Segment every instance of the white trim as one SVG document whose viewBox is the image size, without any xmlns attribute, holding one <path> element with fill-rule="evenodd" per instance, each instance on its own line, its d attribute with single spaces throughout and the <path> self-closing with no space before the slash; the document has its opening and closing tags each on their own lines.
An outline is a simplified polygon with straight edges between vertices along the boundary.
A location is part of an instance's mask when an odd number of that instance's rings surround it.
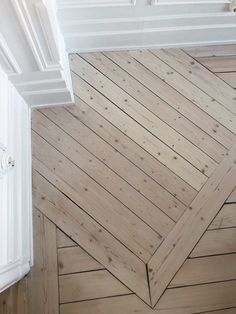
<svg viewBox="0 0 236 314">
<path fill-rule="evenodd" d="M 33 4 L 37 14 L 38 20 L 34 19 L 31 13 L 25 0 L 10 0 L 13 6 L 18 19 L 23 30 L 28 43 L 33 54 L 36 62 L 40 71 L 44 71 L 57 69 L 61 69 L 59 53 L 57 51 L 57 43 L 56 43 L 47 9 L 43 3 L 39 3 Z M 44 39 L 46 43 L 46 47 L 48 50 L 50 58 L 48 61 L 42 45 L 39 38 L 38 33 L 35 27 L 35 23 L 38 23 L 44 35 Z"/>
<path fill-rule="evenodd" d="M 0 34 L 0 62 L 5 72 L 9 75 L 17 74 L 21 74 L 22 72 L 17 62 L 8 45 L 5 39 L 1 33 Z"/>
<path fill-rule="evenodd" d="M 105 7 L 110 6 L 108 7 L 121 6 L 132 6 L 136 5 L 136 0 L 71 0 L 67 1 L 61 0 L 63 1 L 58 1 L 58 7 L 61 9 L 83 8 L 100 7 Z"/>
</svg>

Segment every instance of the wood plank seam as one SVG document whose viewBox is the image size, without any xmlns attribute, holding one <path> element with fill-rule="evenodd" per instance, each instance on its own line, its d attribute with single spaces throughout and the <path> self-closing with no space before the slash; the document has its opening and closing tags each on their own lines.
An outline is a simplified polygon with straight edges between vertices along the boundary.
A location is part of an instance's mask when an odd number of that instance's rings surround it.
<svg viewBox="0 0 236 314">
<path fill-rule="evenodd" d="M 109 76 L 105 74 L 105 70 L 104 67 L 98 67 L 97 64 L 90 58 L 95 54 L 80 54 L 79 56 L 87 62 L 96 69 L 102 73 L 115 84 L 116 84 L 126 93 L 137 101 L 165 123 L 174 129 L 187 140 L 191 141 L 192 142 L 188 136 L 190 135 L 185 133 L 186 132 L 181 132 L 180 128 L 176 127 L 173 123 L 171 124 L 169 123 L 161 117 L 161 110 L 160 108 L 158 113 L 153 108 L 151 109 L 148 105 L 148 103 L 142 102 L 140 101 L 138 96 L 140 96 L 141 95 L 136 95 L 136 97 L 130 92 L 130 88 L 129 90 L 127 85 L 126 89 L 125 86 L 121 86 L 117 80 L 113 79 Z M 201 151 L 213 159 L 217 162 L 219 162 L 219 159 L 214 156 L 209 154 L 209 150 L 205 149 L 205 150 L 197 145 L 196 144 Z M 133 81 L 140 84 L 146 91 L 150 93 L 156 97 L 156 101 L 160 101 L 160 98 L 155 95 L 151 90 L 147 89 L 144 85 L 133 79 Z M 176 119 L 177 123 L 179 119 L 187 121 L 187 119 L 190 123 L 190 124 L 194 125 L 193 123 L 182 115 Z M 128 76 L 129 74 L 113 62 L 113 65 L 116 65 L 120 70 L 121 71 L 123 70 Z M 167 107 L 171 108 L 167 102 L 163 100 L 163 104 Z M 107 56 L 101 53 L 99 56 L 102 56 L 108 60 L 110 60 Z M 175 112 L 177 116 L 179 114 L 174 108 L 171 113 Z M 207 135 L 204 131 L 202 135 L 202 136 Z M 213 138 L 210 139 L 214 140 Z M 199 126 L 198 129 L 199 131 Z M 221 145 L 220 143 L 218 142 Z"/>
<path fill-rule="evenodd" d="M 224 159 L 196 197 L 195 199 L 189 207 L 189 211 L 185 212 L 165 241 L 156 252 L 148 263 L 149 274 L 149 278 L 151 289 L 151 298 L 152 306 L 155 306 L 168 285 L 191 251 L 216 215 L 219 210 L 236 185 L 235 179 L 236 177 L 236 158 L 235 160 L 236 152 L 236 144 L 230 151 L 228 157 Z M 191 240 L 190 247 L 178 257 L 179 261 L 171 263 L 174 252 L 183 244 L 180 243 Z M 202 226 L 195 236 L 195 239 L 189 239 L 189 229 L 194 227 L 193 221 L 197 219 L 202 223 Z M 210 215 L 206 212 L 207 208 L 203 209 L 209 201 L 213 201 L 211 198 L 213 194 L 217 194 L 214 196 L 219 198 L 218 202 Z M 168 266 L 169 273 L 166 278 L 166 273 L 161 273 L 161 280 L 158 274 Z M 213 192 L 208 199 L 205 190 L 209 189 Z M 223 179 L 219 176 L 223 170 Z M 229 186 L 225 188 L 226 182 Z M 158 283 L 162 285 L 159 289 Z M 189 228 L 186 229 L 186 225 L 187 223 Z M 219 194 L 223 194 L 223 198 Z M 183 233 L 184 227 L 186 230 Z M 204 202 L 201 198 L 205 199 Z"/>
</svg>

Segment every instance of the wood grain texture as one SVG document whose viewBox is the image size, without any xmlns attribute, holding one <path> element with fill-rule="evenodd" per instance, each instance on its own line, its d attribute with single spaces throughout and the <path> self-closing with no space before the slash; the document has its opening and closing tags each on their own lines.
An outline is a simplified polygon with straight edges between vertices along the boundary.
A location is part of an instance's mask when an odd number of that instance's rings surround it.
<svg viewBox="0 0 236 314">
<path fill-rule="evenodd" d="M 60 298 L 60 302 L 65 303 L 77 301 L 81 301 L 89 299 L 93 299 L 107 297 L 118 295 L 123 295 L 131 293 L 129 289 L 127 288 L 115 278 L 106 270 L 97 270 L 99 271 L 85 272 L 85 273 L 66 275 L 60 276 L 59 282 Z"/>
<path fill-rule="evenodd" d="M 205 57 L 197 58 L 197 60 L 211 71 L 215 73 L 222 72 L 231 72 L 236 71 L 236 56 L 234 55 L 233 56 L 229 56 L 209 57 Z"/>
<path fill-rule="evenodd" d="M 85 272 L 95 270 L 103 269 L 104 267 L 87 253 L 81 248 L 78 246 L 74 247 L 72 247 L 62 248 L 58 249 L 58 261 L 59 275 L 63 275 L 72 273 Z"/>
<path fill-rule="evenodd" d="M 132 253 L 94 220 L 84 212 L 74 203 L 52 185 L 36 171 L 34 171 L 33 182 L 34 205 L 38 208 L 50 219 L 76 242 L 83 246 L 87 251 L 92 253 L 94 257 L 110 271 L 128 286 L 131 290 L 136 292 L 143 300 L 149 303 L 149 296 L 145 264 Z M 50 170 L 38 162 L 34 162 L 34 168 L 41 172 L 46 177 L 50 178 L 50 180 L 62 186 L 63 182 L 60 178 L 56 177 Z"/>
<path fill-rule="evenodd" d="M 226 128 L 217 123 L 216 122 L 214 119 L 188 99 L 183 96 L 182 94 L 152 72 L 152 69 L 148 69 L 136 60 L 127 52 L 108 52 L 110 53 L 105 53 L 110 59 L 116 63 L 130 74 L 137 80 L 152 91 L 153 93 L 157 95 L 177 111 L 193 122 L 208 134 L 218 141 L 227 148 L 231 147 L 235 140 L 235 136 Z M 218 128 L 216 130 L 216 123 Z M 172 70 L 167 72 L 173 72 Z"/>
<path fill-rule="evenodd" d="M 37 134 L 32 134 L 34 155 L 38 160 L 42 160 L 48 171 L 53 171 L 55 175 L 63 180 L 63 187 L 56 181 L 56 186 L 61 190 L 90 216 L 96 221 L 109 231 L 112 235 L 118 239 L 135 254 L 144 261 L 147 261 L 158 246 L 161 240 L 159 235 L 155 232 L 120 202 L 110 194 L 72 162 L 41 138 Z"/>
<path fill-rule="evenodd" d="M 194 189 L 181 178 L 176 175 L 147 152 L 142 147 L 138 145 L 100 115 L 80 99 L 75 96 L 76 105 L 68 107 L 68 111 L 77 119 L 79 120 L 91 129 L 95 133 L 105 141 L 110 144 L 113 148 L 126 158 L 143 172 L 143 175 L 147 174 L 141 178 L 151 183 L 148 189 L 152 192 L 155 193 L 158 200 L 164 204 L 166 209 L 169 209 L 169 205 L 174 201 L 173 197 L 185 204 L 188 205 L 198 192 Z M 179 207 L 171 206 L 172 210 Z M 136 171 L 135 176 L 138 176 L 139 172 Z M 128 173 L 134 168 L 130 167 Z M 141 191 L 142 186 L 138 186 Z M 172 195 L 172 196 L 168 194 L 168 190 Z M 133 177 L 132 171 L 130 177 Z M 121 166 L 125 166 L 123 162 Z"/>
<path fill-rule="evenodd" d="M 218 229 L 225 228 L 236 227 L 236 203 L 231 203 L 233 204 L 225 204 L 222 208 L 219 213 L 216 217 L 212 222 L 208 229 Z"/>
<path fill-rule="evenodd" d="M 196 60 L 189 52 L 176 49 L 117 52 L 71 55 L 72 78 L 76 97 L 75 105 L 64 108 L 42 109 L 33 113 L 33 133 L 34 201 L 37 208 L 61 230 L 57 232 L 58 267 L 60 286 L 61 313 L 111 313 L 112 301 L 118 308 L 112 311 L 129 313 L 188 314 L 225 309 L 226 303 L 235 308 L 232 297 L 235 287 L 235 208 L 232 197 L 223 205 L 235 186 L 236 168 L 235 90 Z M 226 50 L 224 57 L 232 57 L 232 50 Z M 218 49 L 217 54 L 224 53 Z M 191 296 L 196 294 L 194 301 Z"/>
<path fill-rule="evenodd" d="M 138 51 L 130 52 L 131 56 L 141 63 L 146 67 L 154 72 L 158 76 L 174 88 L 184 96 L 191 101 L 202 110 L 204 111 L 225 127 L 235 134 L 236 134 L 236 122 L 235 109 L 232 105 L 233 114 L 231 111 L 227 110 L 213 98 L 203 92 L 203 91 L 186 79 L 176 71 L 174 70 L 168 65 L 157 58 L 151 53 L 142 50 Z M 233 102 L 232 98 L 230 102 Z"/>
<path fill-rule="evenodd" d="M 56 238 L 56 226 L 46 217 L 39 211 L 36 208 L 33 212 L 34 218 L 33 217 L 34 225 L 34 258 L 35 262 L 27 279 L 28 288 L 27 289 L 28 293 L 29 313 L 41 314 L 42 313 L 59 314 L 59 308 L 58 306 L 59 302 L 58 282 L 57 271 L 57 261 Z"/>
<path fill-rule="evenodd" d="M 57 236 L 57 248 L 63 248 L 77 246 L 77 244 L 71 239 L 67 236 L 59 229 L 57 227 L 57 232 L 56 230 Z"/>
<path fill-rule="evenodd" d="M 236 203 L 236 188 L 235 188 L 228 198 L 226 202 L 229 203 Z"/>
<path fill-rule="evenodd" d="M 169 288 L 181 286 L 186 286 L 222 281 L 231 280 L 236 279 L 236 254 L 231 254 L 227 255 L 224 255 L 196 258 L 187 259 L 183 265 L 177 273 L 171 282 Z M 213 250 L 214 248 L 214 242 L 210 242 L 209 247 Z M 221 266 L 224 265 L 224 267 Z"/>
<path fill-rule="evenodd" d="M 129 94 L 163 121 L 202 150 L 208 155 L 218 162 L 223 159 L 224 155 L 226 152 L 225 148 L 217 142 L 211 137 L 200 129 L 190 121 L 171 107 L 159 97 L 135 79 L 129 74 L 101 53 L 94 53 L 92 54 L 82 54 L 81 57 L 94 66 L 98 70 Z"/>
<path fill-rule="evenodd" d="M 147 199 L 149 196 L 154 203 L 162 205 L 149 188 L 149 194 L 147 187 L 151 187 L 151 182 L 146 178 L 147 183 L 143 181 L 146 179 L 137 177 L 140 173 L 133 165 L 117 153 L 115 154 L 113 149 L 104 143 L 92 132 L 76 119 L 73 119 L 67 111 L 62 109 L 57 111 L 54 115 L 62 118 L 54 118 L 61 127 L 63 127 L 64 132 L 42 114 L 38 113 L 34 115 L 34 130 L 61 152 L 74 163 L 125 205 L 133 212 L 161 235 L 167 235 L 174 225 L 174 221 L 166 215 L 156 206 Z M 181 203 L 175 201 L 172 196 L 169 207 L 176 205 L 180 215 L 185 209 Z M 131 170 L 133 166 L 133 174 L 137 175 L 134 181 L 134 176 L 131 175 Z M 166 206 L 168 203 L 168 199 L 166 199 Z M 106 162 L 107 158 L 111 162 Z M 50 117 L 54 114 L 48 114 Z M 104 172 L 106 176 L 104 181 Z M 155 190 L 155 186 L 153 186 L 153 191 Z M 71 136 L 67 135 L 68 132 Z M 138 192 L 139 190 L 143 195 Z"/>
<path fill-rule="evenodd" d="M 199 242 L 194 249 L 190 256 L 193 257 L 200 256 L 204 256 L 220 254 L 232 253 L 236 252 L 236 228 L 230 228 L 228 229 L 209 230 L 205 233 Z"/>
<path fill-rule="evenodd" d="M 143 126 L 143 132 L 150 140 L 157 145 L 157 149 L 160 149 L 161 155 L 155 155 L 157 159 L 164 163 L 163 158 L 172 158 L 172 164 L 167 166 L 176 173 L 179 174 L 181 171 L 177 169 L 180 167 L 184 178 L 184 169 L 188 169 L 189 165 L 181 166 L 183 162 L 182 157 L 186 159 L 195 167 L 207 175 L 210 175 L 215 167 L 214 161 L 204 154 L 178 133 L 176 132 L 159 118 L 153 114 L 133 98 L 126 93 L 115 84 L 91 66 L 78 56 L 72 56 L 71 67 L 74 72 L 96 88 L 108 99 L 124 112 L 133 119 Z M 180 164 L 174 167 L 173 159 L 175 151 L 179 156 L 177 157 Z M 111 110 L 115 109 L 107 102 L 106 106 Z M 93 102 L 91 98 L 87 100 L 89 104 Z M 136 128 L 138 133 L 139 128 L 136 123 Z M 146 128 L 150 133 L 148 134 L 145 133 Z M 141 142 L 144 147 L 146 142 Z M 165 145 L 165 150 L 162 144 L 162 141 Z M 120 117 L 124 122 L 124 117 Z M 134 123 L 130 120 L 131 125 Z M 81 93 L 79 97 L 83 97 Z"/>
<path fill-rule="evenodd" d="M 235 292 L 236 294 L 236 280 L 233 281 L 223 282 L 201 285 L 179 288 L 167 289 L 158 303 L 156 309 L 160 311 L 160 313 L 165 313 L 165 311 L 172 310 L 176 309 L 176 311 L 186 311 L 186 313 L 197 313 L 206 311 L 211 310 L 211 311 L 228 307 L 235 307 L 236 303 Z"/>
<path fill-rule="evenodd" d="M 148 265 L 150 280 L 150 286 L 152 298 L 152 303 L 154 306 L 171 280 L 200 238 L 223 204 L 225 200 L 235 187 L 236 168 L 235 164 L 236 144 L 230 151 L 229 155 L 220 165 L 215 173 L 211 177 L 197 196 L 189 208 L 181 218 L 158 251 L 158 253 L 154 254 Z"/>
<path fill-rule="evenodd" d="M 193 57 L 208 57 L 227 56 L 231 56 L 236 55 L 236 45 L 221 45 L 217 46 L 213 45 L 215 46 L 206 46 L 200 47 L 184 48 L 183 50 Z"/>
<path fill-rule="evenodd" d="M 216 75 L 232 87 L 235 88 L 236 88 L 236 72 L 230 72 L 226 73 L 222 72 L 224 73 L 216 73 Z"/>
<path fill-rule="evenodd" d="M 195 61 L 195 60 L 179 49 L 173 49 L 169 50 L 165 49 L 163 50 L 152 50 L 153 54 L 170 66 L 192 83 L 193 83 L 204 92 L 213 99 L 221 104 L 227 109 L 236 114 L 236 91 L 229 86 L 208 70 L 203 66 Z M 201 100 L 203 101 L 207 96 Z"/>
</svg>

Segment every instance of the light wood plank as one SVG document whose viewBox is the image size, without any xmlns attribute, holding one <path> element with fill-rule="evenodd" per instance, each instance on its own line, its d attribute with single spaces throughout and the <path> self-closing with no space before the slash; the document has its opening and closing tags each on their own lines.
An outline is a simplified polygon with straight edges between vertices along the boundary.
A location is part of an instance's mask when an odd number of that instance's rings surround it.
<svg viewBox="0 0 236 314">
<path fill-rule="evenodd" d="M 217 73 L 218 78 L 219 77 L 232 87 L 235 88 L 236 88 L 236 72 L 230 72 L 226 73 Z"/>
<path fill-rule="evenodd" d="M 223 281 L 236 279 L 236 254 L 231 254 L 227 255 L 223 255 L 206 257 L 199 258 L 187 259 L 175 276 L 168 287 L 172 287 L 185 286 L 208 283 L 220 281 Z"/>
<path fill-rule="evenodd" d="M 0 294 L 0 313 L 3 314 L 31 314 L 28 310 L 27 285 L 27 281 L 26 279 L 22 279 L 22 280 L 1 293 Z"/>
<path fill-rule="evenodd" d="M 236 56 L 223 56 L 218 57 L 205 57 L 197 58 L 197 61 L 202 64 L 206 67 L 211 71 L 215 73 L 222 72 L 231 72 L 236 71 Z"/>
<path fill-rule="evenodd" d="M 57 227 L 57 248 L 63 248 L 68 247 L 77 246 L 77 244 L 67 236 L 59 229 Z"/>
<path fill-rule="evenodd" d="M 172 87 L 166 83 L 156 75 L 143 66 L 129 55 L 128 53 L 122 52 L 107 52 L 106 55 L 140 82 L 165 101 L 176 110 L 194 123 L 208 134 L 218 141 L 223 145 L 229 149 L 235 141 L 235 135 L 224 127 L 216 122 L 213 118 L 203 111 L 182 95 Z"/>
<path fill-rule="evenodd" d="M 110 232 L 135 254 L 144 261 L 150 260 L 149 259 L 161 241 L 160 236 L 149 227 L 126 207 L 93 180 L 79 168 L 55 149 L 33 131 L 32 136 L 33 157 L 34 155 L 47 169 L 54 173 L 59 178 L 63 180 L 63 186 L 56 182 L 56 186 L 68 197 L 72 200 L 94 219 Z"/>
<path fill-rule="evenodd" d="M 59 307 L 57 267 L 56 231 L 56 226 L 46 217 L 39 211 L 35 209 L 33 212 L 34 232 L 34 265 L 27 280 L 28 288 L 28 293 L 29 313 L 41 314 L 46 313 L 59 314 Z"/>
<path fill-rule="evenodd" d="M 218 162 L 222 159 L 226 152 L 226 149 L 219 143 L 182 115 L 175 110 L 160 98 L 143 85 L 136 80 L 125 71 L 101 53 L 92 53 L 87 54 L 82 54 L 81 57 L 91 64 L 125 91 L 157 116 L 182 135 L 216 161 Z"/>
<path fill-rule="evenodd" d="M 171 202 L 175 201 L 175 199 L 169 195 L 168 190 L 176 198 L 188 206 L 198 192 L 176 175 L 147 152 L 110 123 L 80 99 L 75 96 L 76 105 L 67 107 L 67 110 L 77 119 L 81 121 L 105 141 L 110 144 L 113 148 L 130 161 L 146 174 L 147 176 L 143 174 L 142 181 L 149 179 L 149 183 L 155 186 L 154 190 L 159 200 L 165 206 L 168 211 L 169 207 L 169 197 Z M 132 166 L 128 171 L 129 172 L 134 168 Z M 155 182 L 150 182 L 151 177 Z M 171 206 L 173 210 L 177 207 Z M 159 182 L 160 186 L 155 184 Z M 127 172 L 127 168 L 125 168 L 125 172 Z M 133 176 L 136 178 L 137 174 Z"/>
<path fill-rule="evenodd" d="M 145 264 L 96 222 L 69 199 L 44 178 L 48 178 L 53 184 L 57 183 L 58 185 L 63 187 L 63 181 L 47 168 L 39 162 L 34 161 L 34 169 L 38 170 L 33 172 L 33 187 L 34 205 L 53 221 L 64 232 L 72 238 L 75 242 L 80 244 L 84 249 L 92 255 L 113 274 L 119 278 L 123 282 L 142 299 L 146 302 L 150 304 Z M 44 177 L 41 176 L 37 171 L 40 171 Z"/>
<path fill-rule="evenodd" d="M 130 55 L 154 73 L 184 96 L 191 101 L 197 106 L 208 114 L 236 135 L 236 116 L 230 111 L 225 108 L 214 99 L 203 92 L 193 84 L 178 73 L 169 66 L 163 62 L 154 55 L 147 51 L 142 50 L 130 52 Z M 236 112 L 235 108 L 233 112 Z"/>
<path fill-rule="evenodd" d="M 227 56 L 236 55 L 236 45 L 211 45 L 213 46 L 194 47 L 188 48 L 184 48 L 183 50 L 193 57 L 208 57 L 223 56 Z"/>
<path fill-rule="evenodd" d="M 236 203 L 234 204 L 225 204 L 220 211 L 216 217 L 212 222 L 208 229 L 218 229 L 225 228 L 236 227 Z"/>
<path fill-rule="evenodd" d="M 81 248 L 81 247 L 78 246 L 74 247 L 70 247 L 58 249 L 58 265 L 59 275 L 63 275 L 73 273 L 84 272 L 102 269 L 104 268 L 103 266 L 87 253 Z"/>
<path fill-rule="evenodd" d="M 198 194 L 187 211 L 182 216 L 163 244 L 153 256 L 148 264 L 150 279 L 150 286 L 152 303 L 154 306 L 177 271 L 181 266 L 193 248 L 197 243 L 225 201 L 225 200 L 235 187 L 236 169 L 235 160 L 236 144 L 230 151 L 228 156 L 220 165 Z M 150 275 L 150 269 L 152 270 Z"/>
<path fill-rule="evenodd" d="M 236 204 L 236 188 L 235 188 L 227 200 L 227 203 L 231 203 L 235 202 Z"/>
<path fill-rule="evenodd" d="M 159 234 L 165 237 L 174 226 L 174 222 L 157 207 L 158 205 L 165 210 L 164 204 L 159 201 L 158 197 L 155 193 L 156 184 L 153 186 L 151 181 L 145 176 L 139 177 L 140 171 L 108 145 L 64 109 L 58 109 L 55 111 L 43 110 L 47 115 L 60 125 L 63 131 L 43 115 L 36 111 L 33 116 L 33 129 L 44 138 L 52 145 L 84 171 L 92 178 L 126 206 Z M 171 217 L 178 219 L 185 209 L 183 205 L 173 199 L 173 203 L 167 199 L 165 206 L 173 207 L 177 206 L 175 211 Z M 151 197 L 152 203 L 146 198 Z M 175 212 L 179 214 L 174 217 Z"/>
<path fill-rule="evenodd" d="M 236 307 L 228 309 L 224 309 L 215 311 L 205 312 L 201 314 L 235 314 L 236 312 Z"/>
<path fill-rule="evenodd" d="M 146 314 L 157 313 L 140 300 L 134 295 L 127 295 L 129 296 L 114 297 L 102 299 L 86 301 L 82 302 L 68 304 L 64 304 L 60 306 L 60 313 L 63 314 L 96 314 L 122 314 L 120 313 L 129 314 L 136 314 L 134 313 L 142 314 Z M 178 314 L 180 313 L 175 313 Z"/>
<path fill-rule="evenodd" d="M 190 163 L 208 176 L 214 171 L 216 164 L 213 160 L 185 138 L 178 133 L 171 127 L 165 123 L 132 97 L 106 77 L 77 55 L 73 55 L 71 58 L 71 69 L 95 88 L 124 112 L 131 117 L 158 139 L 162 141 L 165 145 L 184 158 Z M 172 151 L 165 150 L 167 154 L 173 154 Z M 92 99 L 90 99 L 90 103 Z"/>
<path fill-rule="evenodd" d="M 97 270 L 99 271 L 88 272 L 69 275 L 64 275 L 59 277 L 60 297 L 60 302 L 65 303 L 77 301 L 81 301 L 89 299 L 93 299 L 120 295 L 131 294 L 130 290 L 127 288 L 107 271 L 105 270 Z"/>
<path fill-rule="evenodd" d="M 168 295 L 163 302 L 163 309 L 154 310 L 148 307 L 134 295 L 94 300 L 60 305 L 61 314 L 79 314 L 77 313 L 86 314 L 111 314 L 109 313 L 118 314 L 122 313 L 129 314 L 136 314 L 134 313 L 145 314 L 157 313 L 164 314 L 188 314 L 195 313 L 200 309 L 201 303 L 197 305 L 197 302 L 202 301 L 204 302 L 202 308 L 207 310 L 211 310 L 211 301 L 213 304 L 212 308 L 226 307 L 235 303 L 234 292 L 235 294 L 235 282 L 224 285 L 221 283 L 219 284 L 200 286 L 194 289 L 194 287 L 185 288 L 181 288 L 182 296 L 180 294 L 180 301 L 176 300 L 178 293 L 178 289 L 170 289 L 167 291 L 174 291 L 174 294 L 176 302 L 172 307 L 167 305 L 168 299 Z M 236 313 L 229 310 L 222 310 L 210 313 L 223 314 L 227 314 Z M 183 304 L 186 297 L 186 304 L 188 304 L 188 308 L 184 308 Z M 209 293 L 209 300 L 206 299 Z M 216 291 L 218 287 L 220 291 Z M 193 304 L 189 304 L 192 300 Z M 203 288 L 202 292 L 200 288 L 202 288 Z M 225 299 L 225 293 L 227 293 Z"/>
<path fill-rule="evenodd" d="M 206 232 L 203 236 L 190 255 L 190 257 L 208 256 L 210 255 L 223 254 L 232 253 L 236 252 L 236 228 L 227 228 L 229 229 L 210 230 Z"/>
<path fill-rule="evenodd" d="M 179 176 L 196 189 L 199 190 L 206 181 L 207 177 L 195 168 L 180 156 L 173 151 L 145 129 L 141 127 L 132 119 L 115 106 L 106 98 L 75 74 L 72 74 L 75 95 L 78 95 L 93 108 L 117 127 L 125 134 L 126 134 L 138 144 L 144 148 L 148 152 L 165 165 L 176 174 Z"/>
<path fill-rule="evenodd" d="M 221 104 L 226 108 L 232 112 L 236 114 L 236 91 L 229 86 L 214 74 L 208 70 L 203 66 L 195 61 L 195 60 L 179 49 L 164 49 L 160 50 L 151 50 L 156 56 L 175 70 L 203 91 Z"/>
<path fill-rule="evenodd" d="M 162 313 L 162 311 L 173 309 L 186 311 L 186 310 L 190 313 L 196 313 L 205 311 L 209 311 L 220 309 L 227 307 L 236 307 L 236 281 L 229 281 L 227 282 L 222 282 L 203 285 L 192 286 L 180 288 L 168 289 L 165 292 L 158 303 L 156 309 Z"/>
</svg>

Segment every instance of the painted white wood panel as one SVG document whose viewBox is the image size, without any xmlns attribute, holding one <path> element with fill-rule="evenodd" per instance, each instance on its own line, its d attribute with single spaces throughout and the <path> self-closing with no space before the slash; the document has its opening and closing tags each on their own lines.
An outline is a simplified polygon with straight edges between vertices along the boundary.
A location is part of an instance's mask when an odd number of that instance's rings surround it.
<svg viewBox="0 0 236 314">
<path fill-rule="evenodd" d="M 6 74 L 0 68 L 0 92 L 1 96 L 0 103 L 0 219 L 1 223 L 0 234 L 0 292 L 23 277 L 29 271 L 32 257 L 31 228 L 31 213 L 32 209 L 31 198 L 31 136 L 30 138 L 31 131 L 30 110 L 28 106 L 9 81 Z M 8 154 L 14 161 L 11 166 L 7 170 L 4 157 Z"/>
<path fill-rule="evenodd" d="M 4 0 L 0 2 L 0 64 L 9 76 L 11 80 L 28 104 L 34 107 L 61 104 L 67 104 L 73 102 L 73 96 L 71 80 L 69 73 L 68 58 L 64 43 L 64 39 L 59 28 L 56 13 L 56 4 L 54 0 Z M 51 72 L 54 73 L 60 81 L 55 81 Z M 55 93 L 55 98 L 51 97 L 52 93 Z M 26 88 L 30 83 L 31 89 Z M 41 87 L 48 85 L 45 89 Z M 18 83 L 21 85 L 18 89 Z"/>
<path fill-rule="evenodd" d="M 197 45 L 231 43 L 236 43 L 236 14 L 230 10 L 230 0 L 139 0 L 133 2 L 133 5 L 127 5 L 129 1 L 113 1 L 111 6 L 111 1 L 104 1 L 88 0 L 90 1 L 76 0 L 67 1 L 63 0 L 58 0 L 58 13 L 62 31 L 65 38 L 67 48 L 69 52 L 99 51 L 104 50 L 129 49 L 134 49 L 150 47 L 188 46 Z"/>
</svg>

